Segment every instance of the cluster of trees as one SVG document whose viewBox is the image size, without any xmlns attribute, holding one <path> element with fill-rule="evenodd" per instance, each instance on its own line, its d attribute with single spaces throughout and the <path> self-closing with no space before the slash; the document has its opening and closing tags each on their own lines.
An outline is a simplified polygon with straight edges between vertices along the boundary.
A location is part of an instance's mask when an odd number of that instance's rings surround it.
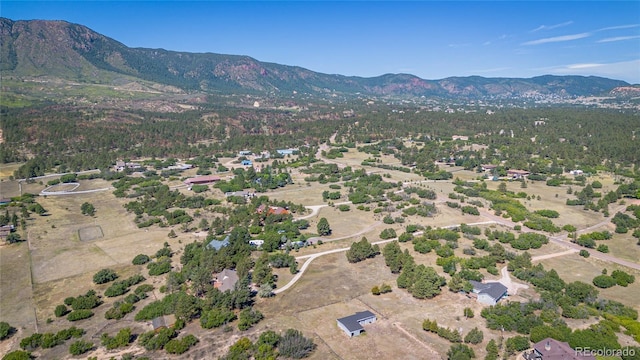
<svg viewBox="0 0 640 360">
<path fill-rule="evenodd" d="M 279 356 L 295 359 L 301 359 L 309 356 L 315 350 L 316 346 L 311 338 L 306 338 L 300 330 L 288 329 L 282 335 L 270 330 L 262 332 L 254 344 L 249 338 L 244 337 L 239 340 L 230 347 L 226 355 L 220 358 L 224 360 L 243 359 L 253 358 L 260 359 L 274 359 Z"/>
<path fill-rule="evenodd" d="M 366 238 L 367 237 L 363 237 L 359 242 L 354 242 L 346 253 L 347 260 L 351 263 L 354 263 L 362 261 L 368 258 L 372 258 L 381 253 L 378 244 L 372 246 Z"/>
<path fill-rule="evenodd" d="M 635 219 L 629 215 L 624 213 L 619 212 L 615 214 L 611 221 L 611 222 L 616 225 L 615 233 L 627 233 L 630 229 L 632 230 L 640 227 L 640 206 L 636 205 L 632 205 L 627 207 L 626 211 L 633 212 Z"/>
<path fill-rule="evenodd" d="M 403 253 L 397 241 L 386 244 L 382 251 L 386 264 L 390 269 L 392 273 L 400 273 L 397 282 L 398 287 L 405 289 L 415 297 L 419 299 L 432 298 L 441 293 L 441 287 L 445 285 L 445 278 L 441 276 L 431 267 L 427 267 L 424 265 L 416 265 L 412 256 L 406 250 Z"/>
<path fill-rule="evenodd" d="M 27 350 L 31 351 L 40 348 L 47 349 L 63 344 L 68 340 L 72 338 L 79 338 L 86 332 L 81 328 L 76 328 L 75 326 L 61 330 L 56 333 L 35 333 L 20 340 L 20 346 L 23 350 Z"/>
<path fill-rule="evenodd" d="M 635 282 L 635 276 L 629 274 L 621 270 L 616 270 L 612 271 L 611 275 L 607 275 L 606 268 L 601 275 L 596 276 L 593 280 L 594 285 L 600 288 L 608 288 L 617 285 L 625 287 Z"/>
<path fill-rule="evenodd" d="M 585 234 L 580 235 L 574 242 L 581 246 L 589 248 L 596 248 L 596 240 L 607 240 L 611 239 L 612 235 L 609 231 L 603 231 L 601 232 L 593 232 Z"/>
<path fill-rule="evenodd" d="M 138 284 L 146 280 L 143 275 L 137 274 L 124 280 L 115 282 L 108 288 L 105 290 L 104 295 L 107 297 L 112 297 L 119 296 L 128 292 L 130 287 Z"/>
<path fill-rule="evenodd" d="M 452 330 L 446 327 L 439 326 L 436 320 L 425 319 L 422 324 L 423 330 L 437 334 L 440 337 L 449 341 L 453 343 L 460 343 L 463 341 L 463 337 L 457 329 Z M 476 340 L 477 334 L 474 334 L 470 339 Z M 475 332 L 479 331 L 476 327 Z M 481 337 L 483 336 L 480 330 Z M 481 340 L 475 343 L 481 342 Z"/>
</svg>

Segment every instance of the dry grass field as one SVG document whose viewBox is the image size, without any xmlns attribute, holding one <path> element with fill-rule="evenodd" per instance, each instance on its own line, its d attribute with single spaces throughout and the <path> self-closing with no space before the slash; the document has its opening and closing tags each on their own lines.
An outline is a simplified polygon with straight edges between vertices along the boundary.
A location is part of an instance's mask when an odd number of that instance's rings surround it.
<svg viewBox="0 0 640 360">
<path fill-rule="evenodd" d="M 540 261 L 546 269 L 555 269 L 561 278 L 567 282 L 580 281 L 591 284 L 593 278 L 601 274 L 603 269 L 607 269 L 609 274 L 614 270 L 618 269 L 623 270 L 635 276 L 637 281 L 627 287 L 615 286 L 608 289 L 598 289 L 602 297 L 618 301 L 633 307 L 640 312 L 640 302 L 637 301 L 640 296 L 640 272 L 592 258 L 585 259 L 576 254 L 564 256 Z"/>
<path fill-rule="evenodd" d="M 249 331 L 202 330 L 197 322 L 188 325 L 186 331 L 199 337 L 201 342 L 183 358 L 198 359 L 223 355 L 232 343 L 245 335 L 255 340 L 258 333 L 267 329 L 282 330 L 297 328 L 313 338 L 318 347 L 310 359 L 347 359 L 394 358 L 411 359 L 438 358 L 432 353 L 445 354 L 451 343 L 421 329 L 424 318 L 437 319 L 440 325 L 458 329 L 464 334 L 474 327 L 484 330 L 485 340 L 473 348 L 478 358 L 484 357 L 486 342 L 501 335 L 484 328 L 485 322 L 480 316 L 482 305 L 462 295 L 450 293 L 445 287 L 442 294 L 431 300 L 417 300 L 405 291 L 396 287 L 396 275 L 390 273 L 381 256 L 355 264 L 348 263 L 343 252 L 316 258 L 299 281 L 290 289 L 270 299 L 256 298 L 256 306 L 267 318 Z M 141 253 L 152 255 L 167 241 L 176 253 L 174 265 L 186 243 L 204 238 L 174 228 L 179 237 L 172 239 L 166 237 L 171 228 L 151 227 L 139 230 L 123 206 L 127 200 L 115 198 L 110 190 L 93 193 L 38 197 L 38 201 L 49 213 L 45 216 L 32 215 L 26 235 L 29 242 L 0 246 L 0 282 L 2 286 L 0 318 L 19 328 L 21 338 L 33 332 L 37 323 L 39 332 L 54 331 L 71 325 L 68 321 L 54 319 L 53 310 L 65 297 L 80 295 L 91 289 L 101 292 L 109 285 L 93 285 L 92 276 L 101 268 L 112 268 L 124 279 L 142 270 L 130 264 L 134 256 Z M 454 187 L 451 181 L 426 181 L 414 174 L 368 167 L 368 171 L 391 175 L 390 181 L 412 182 L 412 186 L 434 190 L 438 195 L 438 213 L 432 217 L 409 216 L 403 224 L 386 225 L 381 220 L 387 213 L 357 210 L 355 204 L 346 212 L 325 205 L 310 219 L 309 235 L 315 233 L 318 219 L 326 217 L 332 229 L 324 244 L 307 247 L 290 253 L 296 257 L 328 250 L 346 248 L 364 236 L 371 242 L 379 241 L 382 229 L 394 228 L 399 236 L 409 224 L 435 227 L 486 222 L 488 217 L 466 215 L 443 204 Z M 606 221 L 602 213 L 586 212 L 580 207 L 566 207 L 568 186 L 553 188 L 541 182 L 527 182 L 527 188 L 521 188 L 520 182 L 507 182 L 507 190 L 531 194 L 531 200 L 521 200 L 530 210 L 549 209 L 560 211 L 560 217 L 553 220 L 556 225 L 572 224 L 579 229 Z M 564 255 L 540 261 L 547 269 L 554 268 L 566 282 L 578 280 L 588 283 L 606 267 L 610 272 L 618 267 L 592 259 L 585 259 L 575 254 Z M 303 174 L 294 172 L 294 184 L 264 194 L 272 199 L 283 200 L 305 205 L 323 205 L 322 192 L 330 189 L 329 184 L 305 183 Z M 150 328 L 148 324 L 134 322 L 132 313 L 119 322 L 105 322 L 104 315 L 115 299 L 106 298 L 106 304 L 97 308 L 95 316 L 81 324 L 98 344 L 101 332 L 115 333 L 120 327 L 131 326 L 137 334 Z M 378 315 L 378 322 L 365 326 L 366 335 L 349 339 L 336 324 L 335 319 L 368 309 Z M 606 243 L 615 257 L 638 262 L 640 249 L 630 234 L 617 235 Z M 626 288 L 617 286 L 599 292 L 602 296 L 634 306 L 639 310 L 640 280 Z M 400 245 L 413 255 L 417 263 L 436 267 L 436 253 L 418 254 L 409 241 Z M 351 149 L 337 162 L 357 168 L 368 155 Z M 20 191 L 16 181 L 0 181 L 0 197 L 18 196 Z M 528 252 L 534 256 L 566 252 L 566 248 L 552 243 Z M 81 181 L 76 191 L 106 188 L 111 184 L 103 180 Z M 478 179 L 479 173 L 452 167 L 454 178 L 471 181 Z M 161 295 L 157 290 L 164 282 L 164 276 L 147 279 L 156 287 L 155 293 L 135 306 L 139 308 Z M 46 187 L 47 179 L 23 185 L 22 191 L 37 194 Z M 294 277 L 287 268 L 273 270 L 278 277 L 277 286 L 282 287 Z M 371 288 L 384 282 L 392 285 L 393 293 L 374 296 L 370 293 Z M 94 217 L 82 216 L 80 209 L 83 202 L 93 203 L 97 211 Z M 509 298 L 513 301 L 525 301 L 537 296 L 532 288 Z M 472 247 L 472 240 L 462 237 L 454 255 L 465 258 L 463 248 Z M 59 347 L 46 355 L 56 359 L 66 357 L 66 347 Z M 603 193 L 615 188 L 611 177 L 597 177 L 604 184 Z M 463 319 L 463 307 L 471 307 L 477 315 L 471 319 Z M 381 156 L 383 163 L 399 165 L 398 160 L 389 156 Z M 479 228 L 507 230 L 503 225 L 485 224 Z M 211 189 L 204 195 L 224 198 L 218 189 Z M 500 182 L 486 181 L 489 189 L 497 189 Z M 347 188 L 341 188 L 343 198 L 334 202 L 347 201 Z M 614 230 L 610 223 L 593 230 Z M 481 270 L 487 280 L 500 278 Z M 168 185 L 181 186 L 181 182 L 175 178 Z M 589 326 L 585 323 L 575 323 L 576 327 Z M 506 250 L 519 253 L 506 244 Z M 391 216 L 402 216 L 400 209 Z M 195 175 L 194 169 L 184 175 Z M 299 260 L 299 269 L 306 260 Z M 55 320 L 47 325 L 48 317 Z M 486 253 L 478 249 L 480 257 Z"/>
<path fill-rule="evenodd" d="M 394 358 L 411 359 L 433 358 L 428 347 L 443 355 L 451 344 L 437 336 L 423 331 L 421 325 L 425 318 L 437 319 L 441 325 L 462 330 L 463 335 L 474 327 L 483 328 L 484 320 L 479 316 L 482 306 L 473 300 L 461 295 L 448 292 L 445 287 L 442 294 L 430 300 L 417 300 L 405 291 L 396 287 L 395 283 L 397 276 L 390 273 L 381 256 L 355 264 L 348 264 L 344 252 L 317 258 L 299 282 L 287 292 L 278 295 L 275 299 L 262 302 L 259 306 L 266 316 L 279 324 L 281 319 L 290 324 L 293 317 L 298 320 L 297 326 L 307 332 L 312 332 L 328 346 L 330 352 L 322 354 L 323 349 L 319 347 L 317 355 L 326 358 L 338 357 L 344 359 Z M 336 319 L 362 310 L 370 310 L 378 316 L 378 322 L 365 326 L 366 334 L 351 339 L 336 325 Z M 384 282 L 393 286 L 393 293 L 375 296 L 370 293 L 370 288 Z M 477 354 L 484 354 L 484 347 L 490 338 L 496 338 L 500 335 L 485 331 L 485 342 L 473 348 Z M 430 254 L 418 256 L 414 253 L 417 263 L 433 265 L 435 257 Z M 464 319 L 463 312 L 464 307 L 471 307 L 477 315 L 472 319 Z M 413 336 L 408 337 L 397 325 Z"/>
<path fill-rule="evenodd" d="M 0 180 L 5 181 L 3 180 L 8 180 L 14 173 L 22 164 L 23 163 L 8 163 L 6 164 L 2 164 L 2 166 L 0 166 Z"/>
</svg>

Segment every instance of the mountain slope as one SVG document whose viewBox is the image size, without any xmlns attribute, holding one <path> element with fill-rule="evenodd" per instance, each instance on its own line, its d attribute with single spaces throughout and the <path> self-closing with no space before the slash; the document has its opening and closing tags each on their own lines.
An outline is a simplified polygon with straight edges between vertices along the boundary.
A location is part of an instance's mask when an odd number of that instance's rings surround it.
<svg viewBox="0 0 640 360">
<path fill-rule="evenodd" d="M 527 79 L 468 77 L 455 77 L 438 80 L 425 80 L 409 74 L 388 74 L 371 78 L 352 77 L 318 73 L 299 67 L 262 62 L 247 56 L 178 52 L 160 49 L 130 48 L 117 41 L 97 33 L 84 26 L 60 21 L 15 21 L 0 17 L 0 32 L 1 68 L 3 74 L 19 76 L 53 76 L 71 80 L 88 82 L 109 81 L 121 75 L 131 76 L 146 80 L 179 87 L 188 90 L 215 91 L 220 92 L 275 93 L 288 94 L 292 91 L 315 93 L 334 91 L 353 94 L 357 93 L 390 96 L 431 96 L 461 98 L 507 97 L 531 96 L 537 94 L 551 94 L 560 96 L 599 95 L 606 93 L 617 87 L 628 86 L 627 82 L 596 77 L 566 76 L 544 76 Z"/>
</svg>

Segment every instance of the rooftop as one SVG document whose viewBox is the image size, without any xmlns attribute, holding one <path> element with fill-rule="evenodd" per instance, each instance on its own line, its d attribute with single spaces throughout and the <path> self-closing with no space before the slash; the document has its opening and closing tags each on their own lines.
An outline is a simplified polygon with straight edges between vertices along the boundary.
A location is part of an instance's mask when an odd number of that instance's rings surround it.
<svg viewBox="0 0 640 360">
<path fill-rule="evenodd" d="M 371 311 L 365 310 L 367 311 L 358 312 L 352 315 L 337 319 L 337 321 L 344 325 L 349 331 L 357 331 L 363 329 L 362 325 L 359 322 L 365 319 L 370 318 L 376 316 Z"/>
<path fill-rule="evenodd" d="M 469 282 L 473 285 L 474 291 L 480 294 L 486 294 L 495 300 L 497 300 L 507 291 L 507 287 L 502 284 L 498 282 L 493 282 L 483 283 L 476 281 L 470 280 Z"/>
</svg>

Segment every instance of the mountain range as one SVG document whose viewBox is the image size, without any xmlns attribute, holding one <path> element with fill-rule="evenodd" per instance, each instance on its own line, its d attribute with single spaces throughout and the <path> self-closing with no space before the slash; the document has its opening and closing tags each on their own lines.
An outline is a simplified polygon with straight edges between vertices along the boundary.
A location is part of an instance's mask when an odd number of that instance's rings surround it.
<svg viewBox="0 0 640 360">
<path fill-rule="evenodd" d="M 630 86 L 627 82 L 600 77 L 566 76 L 554 76 L 548 75 L 530 78 L 486 78 L 478 76 L 462 77 L 453 77 L 437 80 L 426 80 L 410 74 L 389 74 L 368 78 L 320 73 L 299 67 L 262 62 L 247 56 L 168 51 L 163 49 L 132 48 L 81 25 L 60 21 L 46 21 L 42 20 L 16 21 L 0 17 L 0 70 L 3 76 L 26 77 L 52 77 L 79 82 L 109 84 L 123 77 L 139 79 L 177 87 L 187 91 L 235 93 L 290 94 L 292 92 L 318 94 L 333 92 L 382 96 L 417 96 L 466 99 L 528 97 L 539 96 L 602 96 Z"/>
</svg>

